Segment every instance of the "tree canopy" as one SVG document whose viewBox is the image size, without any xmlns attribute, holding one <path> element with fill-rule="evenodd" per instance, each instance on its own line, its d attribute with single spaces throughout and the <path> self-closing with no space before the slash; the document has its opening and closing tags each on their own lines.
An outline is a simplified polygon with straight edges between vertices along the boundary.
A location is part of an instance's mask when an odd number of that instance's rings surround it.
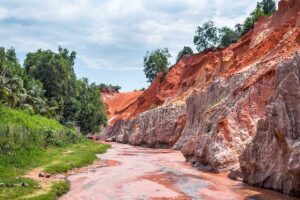
<svg viewBox="0 0 300 200">
<path fill-rule="evenodd" d="M 218 30 L 219 34 L 220 40 L 219 46 L 222 47 L 227 47 L 231 44 L 235 43 L 236 42 L 240 39 L 240 36 L 239 29 L 235 30 L 235 31 L 232 29 L 228 27 L 223 27 Z"/>
<path fill-rule="evenodd" d="M 166 73 L 168 72 L 168 66 L 170 65 L 169 60 L 168 60 L 171 56 L 167 48 L 163 49 L 158 49 L 151 52 L 152 53 L 147 52 L 146 56 L 144 58 L 144 72 L 146 76 L 146 77 L 150 83 L 154 80 L 157 74 L 161 72 Z"/>
<path fill-rule="evenodd" d="M 269 16 L 273 14 L 276 10 L 276 4 L 274 0 L 262 0 L 261 4 L 262 8 L 263 11 L 265 15 Z"/>
<path fill-rule="evenodd" d="M 0 102 L 5 104 L 10 107 L 30 110 L 31 112 L 54 118 L 60 121 L 62 124 L 70 126 L 78 126 L 83 134 L 94 133 L 99 131 L 99 127 L 106 124 L 107 119 L 104 113 L 104 105 L 101 99 L 99 88 L 95 83 L 89 84 L 88 79 L 77 79 L 73 69 L 76 56 L 75 52 L 69 52 L 66 48 L 59 47 L 57 53 L 50 50 L 39 50 L 33 53 L 28 53 L 24 62 L 24 69 L 20 64 L 15 52 L 14 48 L 8 49 L 0 48 Z"/>
<path fill-rule="evenodd" d="M 256 7 L 254 11 L 252 12 L 251 13 L 249 17 L 247 17 L 244 23 L 243 28 L 242 35 L 244 35 L 254 28 L 255 22 L 257 22 L 258 19 L 263 16 L 271 16 L 276 10 L 276 4 L 274 0 L 263 0 L 260 2 L 258 2 Z"/>
<path fill-rule="evenodd" d="M 99 124 L 103 125 L 107 125 L 107 121 L 106 117 L 104 113 L 104 105 L 102 101 L 100 101 L 101 98 L 99 88 L 95 83 L 89 84 L 88 79 L 84 78 L 85 79 L 78 80 L 77 83 L 78 93 L 81 95 L 78 95 L 77 99 L 81 108 L 79 112 L 77 125 L 78 124 L 80 128 L 80 129 L 84 134 L 91 133 L 95 133 L 99 131 Z"/>
<path fill-rule="evenodd" d="M 210 48 L 214 48 L 218 43 L 219 42 L 218 33 L 218 29 L 217 29 L 212 21 L 206 21 L 202 26 L 198 26 L 193 41 L 196 46 L 196 47 L 199 52 Z"/>
<path fill-rule="evenodd" d="M 186 46 L 178 53 L 177 58 L 176 62 L 177 60 L 177 62 L 182 58 L 186 56 L 193 55 L 194 54 L 192 49 L 189 47 Z"/>
<path fill-rule="evenodd" d="M 202 26 L 198 26 L 194 37 L 194 43 L 198 51 L 200 52 L 208 49 L 220 47 L 224 48 L 229 46 L 231 44 L 236 42 L 244 35 L 254 28 L 254 24 L 260 17 L 265 16 L 269 16 L 273 14 L 276 10 L 276 4 L 274 0 L 263 0 L 257 3 L 256 9 L 252 12 L 251 12 L 250 16 L 246 18 L 245 22 L 242 24 L 236 24 L 234 29 L 227 27 L 217 28 L 212 21 L 207 21 Z"/>
<path fill-rule="evenodd" d="M 13 108 L 25 108 L 33 112 L 44 115 L 51 116 L 51 108 L 47 105 L 47 101 L 44 95 L 44 90 L 42 84 L 38 81 L 28 77 L 24 70 L 21 66 L 15 52 L 13 48 L 5 50 L 4 48 L 0 48 L 0 102 L 5 104 Z"/>
</svg>

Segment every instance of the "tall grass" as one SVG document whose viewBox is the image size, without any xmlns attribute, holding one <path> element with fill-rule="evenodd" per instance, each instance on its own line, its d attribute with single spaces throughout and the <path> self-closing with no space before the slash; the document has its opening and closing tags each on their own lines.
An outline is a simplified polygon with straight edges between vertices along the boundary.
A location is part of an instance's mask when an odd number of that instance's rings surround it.
<svg viewBox="0 0 300 200">
<path fill-rule="evenodd" d="M 29 112 L 18 110 L 13 110 L 3 105 L 0 105 L 0 178 L 7 177 L 13 177 L 21 174 L 29 168 L 36 167 L 39 163 L 36 161 L 43 157 L 46 149 L 52 146 L 61 147 L 83 140 L 82 136 L 74 130 L 64 127 L 59 122 L 38 115 L 34 115 Z"/>
<path fill-rule="evenodd" d="M 69 185 L 67 181 L 57 182 L 53 183 L 50 190 L 45 192 L 38 196 L 33 195 L 38 191 L 43 190 L 34 180 L 23 178 L 19 178 L 30 169 L 38 167 L 51 174 L 65 172 L 73 168 L 91 164 L 96 158 L 95 154 L 100 153 L 104 153 L 109 146 L 96 143 L 87 140 L 74 130 L 63 126 L 55 120 L 32 114 L 28 111 L 20 110 L 14 110 L 0 104 L 0 200 L 13 199 L 22 199 L 29 195 L 33 196 L 25 199 L 40 200 L 54 200 L 64 193 L 68 191 Z M 28 185 L 24 188 L 22 184 Z"/>
</svg>

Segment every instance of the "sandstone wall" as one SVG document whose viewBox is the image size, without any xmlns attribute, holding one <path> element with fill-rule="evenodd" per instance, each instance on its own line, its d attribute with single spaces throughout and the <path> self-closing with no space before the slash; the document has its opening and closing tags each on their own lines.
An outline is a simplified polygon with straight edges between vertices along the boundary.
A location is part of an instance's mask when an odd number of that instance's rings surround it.
<svg viewBox="0 0 300 200">
<path fill-rule="evenodd" d="M 267 118 L 259 120 L 257 133 L 253 140 L 240 157 L 241 167 L 244 181 L 252 185 L 283 191 L 285 193 L 300 196 L 300 59 L 297 53 L 293 60 L 282 64 L 278 68 L 276 76 L 276 93 L 266 108 Z"/>
<path fill-rule="evenodd" d="M 187 110 L 187 122 L 181 137 L 173 147 L 181 150 L 185 157 L 196 166 L 215 171 L 225 171 L 232 168 L 238 164 L 238 156 L 241 154 L 256 132 L 257 121 L 264 116 L 264 108 L 273 92 L 274 82 L 275 66 L 271 66 L 266 71 L 268 64 L 262 65 L 257 64 L 252 66 L 249 70 L 237 74 L 227 79 L 221 78 L 217 79 L 206 89 L 192 95 L 186 100 Z M 263 74 L 263 78 L 258 79 L 259 75 Z M 246 85 L 251 81 L 252 85 Z"/>
<path fill-rule="evenodd" d="M 106 138 L 106 140 L 129 144 L 149 147 L 170 148 L 172 147 L 181 135 L 182 130 L 185 125 L 185 120 L 186 110 L 184 105 L 171 105 L 167 106 L 163 106 L 140 114 L 135 118 L 130 120 L 120 120 L 112 127 L 108 127 L 104 130 L 102 135 Z"/>
</svg>

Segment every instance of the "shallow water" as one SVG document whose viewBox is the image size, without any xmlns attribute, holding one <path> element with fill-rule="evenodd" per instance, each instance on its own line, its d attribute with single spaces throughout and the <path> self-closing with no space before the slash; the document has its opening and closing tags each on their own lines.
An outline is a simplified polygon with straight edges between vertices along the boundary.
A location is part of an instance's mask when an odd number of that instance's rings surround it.
<svg viewBox="0 0 300 200">
<path fill-rule="evenodd" d="M 238 181 L 233 181 L 227 178 L 225 174 L 216 174 L 206 173 L 199 171 L 186 162 L 181 152 L 172 150 L 158 149 L 150 149 L 139 147 L 135 147 L 122 144 L 112 143 L 112 148 L 106 153 L 98 156 L 102 159 L 99 163 L 89 167 L 77 174 L 67 177 L 71 184 L 71 188 L 70 192 L 63 196 L 60 200 L 151 200 L 165 200 L 169 199 L 180 200 L 186 200 L 190 199 L 197 200 L 293 200 L 295 199 L 273 191 L 254 188 L 246 185 Z"/>
</svg>

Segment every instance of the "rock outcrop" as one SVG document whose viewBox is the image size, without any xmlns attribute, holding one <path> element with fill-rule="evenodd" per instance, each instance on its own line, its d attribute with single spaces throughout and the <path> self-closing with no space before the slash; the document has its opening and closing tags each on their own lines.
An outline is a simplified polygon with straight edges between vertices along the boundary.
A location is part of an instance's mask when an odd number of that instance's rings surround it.
<svg viewBox="0 0 300 200">
<path fill-rule="evenodd" d="M 198 166 L 217 171 L 226 171 L 234 166 L 238 163 L 238 156 L 241 154 L 256 132 L 256 128 L 257 120 L 264 117 L 264 109 L 269 97 L 273 93 L 274 79 L 274 68 L 270 67 L 267 75 L 264 75 L 264 78 L 244 90 L 244 86 L 250 78 L 260 73 L 260 69 L 267 66 L 255 66 L 246 71 L 235 75 L 228 79 L 221 78 L 217 79 L 206 89 L 190 96 L 186 101 L 187 107 L 187 121 L 181 137 L 177 142 L 174 147 L 182 151 L 187 160 Z"/>
<path fill-rule="evenodd" d="M 182 130 L 185 125 L 185 120 L 186 110 L 184 105 L 171 105 L 157 108 L 140 114 L 135 118 L 131 120 L 119 120 L 115 125 L 111 127 L 107 127 L 103 132 L 102 137 L 104 136 L 108 141 L 114 141 L 122 143 L 127 143 L 132 145 L 136 145 L 148 147 L 165 148 L 171 148 L 175 143 L 181 135 Z"/>
<path fill-rule="evenodd" d="M 109 120 L 108 123 L 110 124 L 114 124 L 114 122 L 121 118 L 122 120 L 122 118 L 126 119 L 129 112 L 123 112 L 123 111 L 128 109 L 132 104 L 134 104 L 143 93 L 143 91 L 137 91 L 133 92 L 121 93 L 112 92 L 114 93 L 102 92 L 102 96 L 105 104 L 106 106 L 106 114 Z M 116 116 L 120 114 L 118 113 L 123 113 L 117 118 Z"/>
<path fill-rule="evenodd" d="M 283 191 L 284 193 L 293 195 L 300 196 L 300 59 L 297 53 L 292 61 L 282 63 L 277 69 L 276 80 L 276 92 L 266 109 L 267 119 L 261 119 L 258 124 L 257 134 L 249 145 L 240 157 L 241 167 L 244 181 L 252 185 Z"/>
</svg>

